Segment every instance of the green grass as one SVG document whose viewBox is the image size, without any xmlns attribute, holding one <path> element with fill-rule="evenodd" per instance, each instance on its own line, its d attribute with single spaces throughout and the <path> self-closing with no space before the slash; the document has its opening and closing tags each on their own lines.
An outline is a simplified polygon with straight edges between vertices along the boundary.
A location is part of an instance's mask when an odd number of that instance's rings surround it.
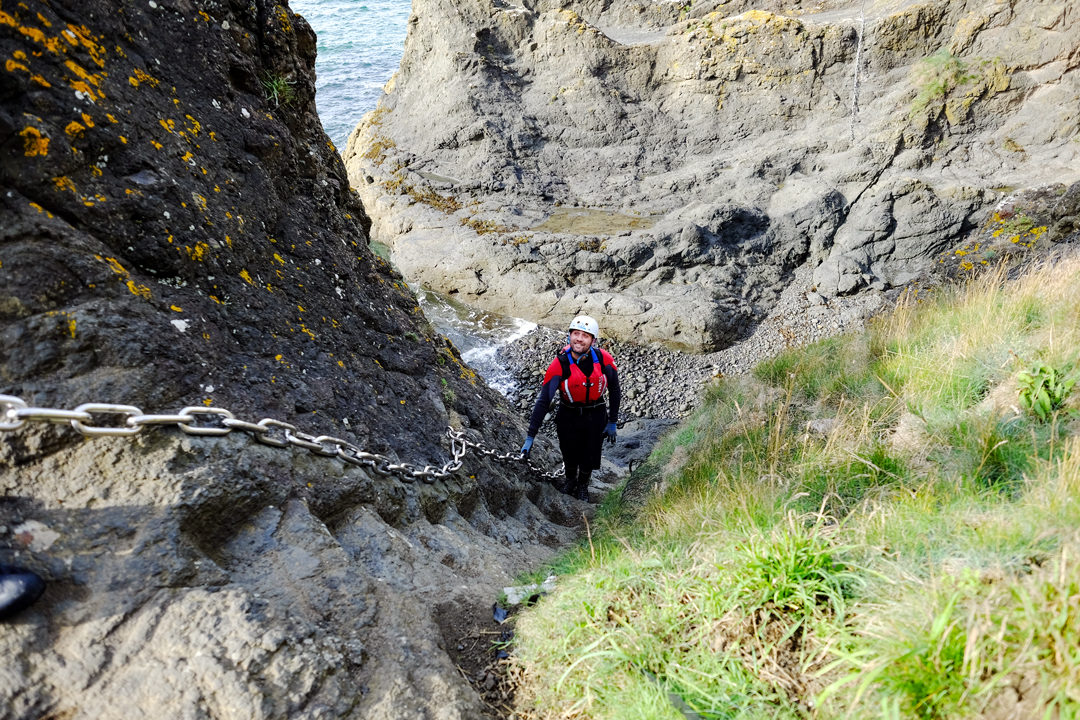
<svg viewBox="0 0 1080 720">
<path fill-rule="evenodd" d="M 519 616 L 513 657 L 522 672 L 516 700 L 521 718 L 862 718 L 1077 717 L 1080 713 L 1080 450 L 1077 394 L 1068 383 L 1080 363 L 1080 304 L 1073 301 L 1080 278 L 1080 262 L 1073 261 L 1007 283 L 992 273 L 918 300 L 909 298 L 864 331 L 787 352 L 710 389 L 702 408 L 663 440 L 623 489 L 605 500 L 582 543 L 536 574 L 557 573 L 559 589 Z M 1033 368 L 1053 368 L 1059 393 L 1041 415 L 1020 400 Z"/>
</svg>

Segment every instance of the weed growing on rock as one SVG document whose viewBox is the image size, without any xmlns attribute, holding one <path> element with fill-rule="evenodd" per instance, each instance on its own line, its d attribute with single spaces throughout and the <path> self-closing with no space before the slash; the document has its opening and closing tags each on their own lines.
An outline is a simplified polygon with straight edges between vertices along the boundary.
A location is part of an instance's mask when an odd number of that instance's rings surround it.
<svg viewBox="0 0 1080 720">
<path fill-rule="evenodd" d="M 945 50 L 940 50 L 923 60 L 917 65 L 914 71 L 918 91 L 909 114 L 913 117 L 922 113 L 933 104 L 940 104 L 951 91 L 975 79 L 978 76 L 969 72 L 967 62 Z"/>
<path fill-rule="evenodd" d="M 265 97 L 275 108 L 279 108 L 283 105 L 288 106 L 294 104 L 297 98 L 294 89 L 295 81 L 289 80 L 283 76 L 275 73 L 267 72 L 262 75 L 261 82 Z"/>
<path fill-rule="evenodd" d="M 513 232 L 513 228 L 501 224 L 491 220 L 483 219 L 478 219 L 474 217 L 469 217 L 461 219 L 461 225 L 469 227 L 479 235 L 494 233 L 508 233 Z"/>
</svg>

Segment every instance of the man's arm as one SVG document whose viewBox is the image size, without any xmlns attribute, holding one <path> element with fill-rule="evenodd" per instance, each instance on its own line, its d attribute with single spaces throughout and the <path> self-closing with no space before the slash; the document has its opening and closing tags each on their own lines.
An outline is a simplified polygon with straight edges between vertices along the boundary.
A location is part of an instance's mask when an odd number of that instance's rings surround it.
<svg viewBox="0 0 1080 720">
<path fill-rule="evenodd" d="M 546 414 L 550 408 L 559 387 L 561 377 L 557 376 L 549 378 L 539 392 L 530 417 L 529 426 L 527 434 L 530 437 L 535 437 L 538 432 Z"/>
<path fill-rule="evenodd" d="M 608 419 L 609 423 L 616 423 L 617 421 L 621 402 L 621 389 L 619 379 L 618 370 L 612 365 L 604 365 L 604 373 L 607 379 L 609 396 Z"/>
</svg>

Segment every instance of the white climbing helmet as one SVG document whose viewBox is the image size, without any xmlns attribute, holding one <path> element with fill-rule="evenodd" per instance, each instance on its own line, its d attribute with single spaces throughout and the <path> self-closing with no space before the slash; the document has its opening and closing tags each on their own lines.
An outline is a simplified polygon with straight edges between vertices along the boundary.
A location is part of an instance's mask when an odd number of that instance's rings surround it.
<svg viewBox="0 0 1080 720">
<path fill-rule="evenodd" d="M 599 329 L 598 322 L 590 316 L 584 315 L 579 315 L 573 319 L 569 325 L 569 331 L 577 330 L 581 330 L 592 335 L 595 340 L 599 340 Z"/>
</svg>

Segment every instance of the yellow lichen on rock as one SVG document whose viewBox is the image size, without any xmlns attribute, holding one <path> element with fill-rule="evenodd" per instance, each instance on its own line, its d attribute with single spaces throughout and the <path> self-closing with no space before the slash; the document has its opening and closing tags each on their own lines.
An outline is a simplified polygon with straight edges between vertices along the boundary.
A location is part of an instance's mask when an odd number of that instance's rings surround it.
<svg viewBox="0 0 1080 720">
<path fill-rule="evenodd" d="M 26 126 L 20 133 L 24 143 L 24 153 L 26 157 L 46 156 L 48 154 L 49 138 L 43 135 L 38 128 L 31 126 Z"/>
</svg>

